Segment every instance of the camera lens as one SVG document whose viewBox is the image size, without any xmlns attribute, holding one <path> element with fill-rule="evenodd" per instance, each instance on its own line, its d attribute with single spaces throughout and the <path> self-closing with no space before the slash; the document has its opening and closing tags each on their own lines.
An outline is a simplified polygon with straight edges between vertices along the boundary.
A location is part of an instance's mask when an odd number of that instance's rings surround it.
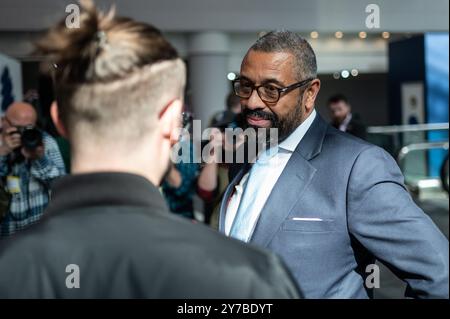
<svg viewBox="0 0 450 319">
<path fill-rule="evenodd" d="M 42 145 L 42 132 L 39 130 L 35 128 L 25 128 L 22 133 L 21 136 L 22 146 L 26 149 L 31 150 L 35 150 L 38 146 Z"/>
</svg>

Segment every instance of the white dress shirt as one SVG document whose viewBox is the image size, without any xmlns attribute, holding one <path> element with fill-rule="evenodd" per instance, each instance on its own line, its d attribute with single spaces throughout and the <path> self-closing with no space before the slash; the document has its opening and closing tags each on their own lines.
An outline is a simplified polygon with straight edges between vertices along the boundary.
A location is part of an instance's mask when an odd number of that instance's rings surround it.
<svg viewBox="0 0 450 319">
<path fill-rule="evenodd" d="M 313 111 L 304 122 L 300 125 L 282 142 L 278 146 L 278 151 L 274 156 L 269 158 L 268 162 L 264 164 L 266 168 L 264 179 L 260 186 L 256 195 L 256 199 L 250 210 L 244 213 L 251 219 L 250 227 L 253 229 L 249 232 L 250 236 L 244 241 L 248 242 L 255 227 L 261 211 L 265 204 L 274 186 L 281 174 L 294 151 L 310 127 L 316 116 L 316 112 L 314 109 Z M 235 187 L 235 191 L 228 204 L 225 219 L 225 234 L 229 235 L 232 226 L 237 213 L 243 192 L 248 183 L 253 182 L 249 177 L 249 171 Z"/>
<path fill-rule="evenodd" d="M 339 126 L 339 130 L 345 132 L 346 132 L 349 124 L 352 118 L 352 113 L 349 113 L 343 121 Z"/>
</svg>

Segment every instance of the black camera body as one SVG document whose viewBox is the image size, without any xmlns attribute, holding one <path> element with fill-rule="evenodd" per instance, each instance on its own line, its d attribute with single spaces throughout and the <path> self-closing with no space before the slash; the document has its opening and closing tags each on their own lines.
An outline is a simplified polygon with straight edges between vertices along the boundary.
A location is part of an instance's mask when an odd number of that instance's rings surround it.
<svg viewBox="0 0 450 319">
<path fill-rule="evenodd" d="M 38 147 L 43 145 L 43 135 L 41 131 L 35 127 L 33 126 L 26 126 L 24 127 L 17 127 L 17 132 L 13 132 L 12 134 L 20 134 L 22 147 L 29 151 L 33 151 Z"/>
</svg>

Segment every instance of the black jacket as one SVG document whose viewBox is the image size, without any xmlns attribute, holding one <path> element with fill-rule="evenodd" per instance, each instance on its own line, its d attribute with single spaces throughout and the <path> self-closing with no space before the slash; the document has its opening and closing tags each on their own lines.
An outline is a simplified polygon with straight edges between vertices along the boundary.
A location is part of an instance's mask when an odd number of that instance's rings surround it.
<svg viewBox="0 0 450 319">
<path fill-rule="evenodd" d="M 362 122 L 358 114 L 353 114 L 352 118 L 348 124 L 345 132 L 365 140 L 367 137 L 367 129 L 366 125 Z M 331 124 L 337 129 L 339 129 L 339 124 L 335 123 Z"/>
<path fill-rule="evenodd" d="M 232 298 L 298 298 L 298 290 L 290 275 L 276 256 L 225 237 L 211 229 L 170 214 L 157 188 L 143 177 L 122 173 L 96 173 L 67 176 L 60 179 L 54 185 L 52 198 L 45 218 L 38 224 L 14 236 L 0 241 L 0 298 Z M 79 281 L 79 288 L 67 288 L 72 286 Z"/>
</svg>

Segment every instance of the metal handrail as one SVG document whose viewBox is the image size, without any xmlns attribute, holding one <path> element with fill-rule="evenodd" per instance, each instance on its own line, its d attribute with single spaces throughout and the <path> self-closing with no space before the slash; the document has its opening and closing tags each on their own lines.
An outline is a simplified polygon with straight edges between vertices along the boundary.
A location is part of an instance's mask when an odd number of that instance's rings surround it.
<svg viewBox="0 0 450 319">
<path fill-rule="evenodd" d="M 410 152 L 415 151 L 425 150 L 436 149 L 443 149 L 448 151 L 449 147 L 449 142 L 447 141 L 442 141 L 440 142 L 431 142 L 415 143 L 407 145 L 402 147 L 398 153 L 397 157 L 397 161 L 400 165 L 402 161 Z"/>
<path fill-rule="evenodd" d="M 445 130 L 449 130 L 449 123 L 430 123 L 426 124 L 422 124 L 404 125 L 382 126 L 372 126 L 367 128 L 367 132 L 373 134 L 388 134 L 408 132 L 426 131 Z"/>
</svg>

